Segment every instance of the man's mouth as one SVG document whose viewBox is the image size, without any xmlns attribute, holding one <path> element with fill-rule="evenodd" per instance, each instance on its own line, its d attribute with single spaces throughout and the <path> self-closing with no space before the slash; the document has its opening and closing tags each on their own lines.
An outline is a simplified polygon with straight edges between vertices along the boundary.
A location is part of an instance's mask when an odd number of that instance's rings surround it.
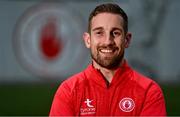
<svg viewBox="0 0 180 117">
<path fill-rule="evenodd" d="M 118 48 L 116 47 L 101 47 L 100 49 L 99 47 L 99 52 L 107 56 L 112 56 L 114 54 L 116 53 L 114 52 L 118 51 Z"/>
<path fill-rule="evenodd" d="M 112 53 L 116 50 L 112 49 L 100 49 L 100 52 L 105 53 Z"/>
</svg>

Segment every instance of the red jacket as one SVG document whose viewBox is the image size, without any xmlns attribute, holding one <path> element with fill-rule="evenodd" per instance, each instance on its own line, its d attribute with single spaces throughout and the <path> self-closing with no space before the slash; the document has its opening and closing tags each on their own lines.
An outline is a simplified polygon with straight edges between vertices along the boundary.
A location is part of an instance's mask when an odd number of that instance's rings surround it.
<svg viewBox="0 0 180 117">
<path fill-rule="evenodd" d="M 60 115 L 65 116 L 69 115 L 70 116 L 77 116 L 82 115 L 95 116 L 93 115 L 100 116 L 143 116 L 147 115 L 158 116 L 158 115 L 162 116 L 166 115 L 165 103 L 164 99 L 163 94 L 160 88 L 155 82 L 148 78 L 138 73 L 129 67 L 126 62 L 120 67 L 119 67 L 114 76 L 111 83 L 108 86 L 101 73 L 90 64 L 85 70 L 80 73 L 73 76 L 61 84 L 56 93 L 54 98 L 50 112 L 50 116 L 55 116 Z"/>
</svg>

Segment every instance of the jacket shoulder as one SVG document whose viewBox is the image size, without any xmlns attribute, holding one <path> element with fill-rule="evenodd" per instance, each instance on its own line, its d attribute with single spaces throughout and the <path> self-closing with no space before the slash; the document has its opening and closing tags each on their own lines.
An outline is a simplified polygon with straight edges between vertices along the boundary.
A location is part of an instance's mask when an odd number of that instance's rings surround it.
<svg viewBox="0 0 180 117">
<path fill-rule="evenodd" d="M 140 94 L 144 94 L 140 96 L 143 97 L 144 97 L 143 106 L 144 106 L 141 112 L 141 116 L 148 116 L 146 115 L 150 116 L 159 115 L 164 116 L 166 115 L 165 102 L 163 93 L 159 85 L 160 84 L 158 84 L 153 80 L 135 71 L 133 73 L 134 78 L 133 79 L 134 82 L 138 88 L 139 95 Z"/>
<path fill-rule="evenodd" d="M 161 88 L 160 87 L 155 81 L 148 77 L 144 75 L 143 75 L 140 73 L 136 71 L 133 71 L 133 79 L 137 85 L 138 85 L 143 89 L 145 90 L 148 89 L 158 90 L 161 91 Z"/>
<path fill-rule="evenodd" d="M 58 89 L 58 91 L 66 90 L 67 91 L 71 93 L 72 93 L 72 92 L 75 88 L 80 86 L 84 84 L 85 78 L 84 72 L 83 71 L 81 72 L 76 74 L 70 77 L 61 83 L 61 84 Z"/>
</svg>

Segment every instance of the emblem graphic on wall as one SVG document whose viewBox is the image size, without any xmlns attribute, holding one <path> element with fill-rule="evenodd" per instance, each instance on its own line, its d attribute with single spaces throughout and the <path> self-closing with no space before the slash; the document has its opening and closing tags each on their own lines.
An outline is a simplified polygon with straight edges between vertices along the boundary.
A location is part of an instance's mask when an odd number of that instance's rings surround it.
<svg viewBox="0 0 180 117">
<path fill-rule="evenodd" d="M 85 30 L 84 21 L 80 13 L 76 12 L 76 10 L 70 7 L 66 4 L 54 3 L 42 3 L 31 7 L 26 11 L 18 21 L 15 27 L 13 38 L 14 49 L 17 58 L 21 65 L 28 71 L 36 75 L 44 77 L 59 78 L 64 78 L 80 70 L 82 66 L 79 66 L 79 64 L 85 65 L 88 59 L 87 52 L 83 43 L 82 34 Z"/>
</svg>

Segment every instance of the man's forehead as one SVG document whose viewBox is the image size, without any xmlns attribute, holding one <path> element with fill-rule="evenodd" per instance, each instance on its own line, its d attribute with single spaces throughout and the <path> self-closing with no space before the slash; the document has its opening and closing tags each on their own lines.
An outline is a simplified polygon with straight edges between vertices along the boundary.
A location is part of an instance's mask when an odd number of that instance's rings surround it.
<svg viewBox="0 0 180 117">
<path fill-rule="evenodd" d="M 92 17 L 91 21 L 95 20 L 93 19 L 98 19 L 106 17 L 110 16 L 108 17 L 115 17 L 119 19 L 121 21 L 122 20 L 123 22 L 123 17 L 119 14 L 112 13 L 106 12 L 102 12 L 104 13 L 100 13 Z"/>
<path fill-rule="evenodd" d="M 123 27 L 123 19 L 119 14 L 107 13 L 101 13 L 97 15 L 92 18 L 91 23 L 91 27 L 95 27 L 93 26 L 98 27 L 102 27 L 110 25 L 114 27 L 119 27 L 119 29 L 122 25 Z"/>
</svg>

